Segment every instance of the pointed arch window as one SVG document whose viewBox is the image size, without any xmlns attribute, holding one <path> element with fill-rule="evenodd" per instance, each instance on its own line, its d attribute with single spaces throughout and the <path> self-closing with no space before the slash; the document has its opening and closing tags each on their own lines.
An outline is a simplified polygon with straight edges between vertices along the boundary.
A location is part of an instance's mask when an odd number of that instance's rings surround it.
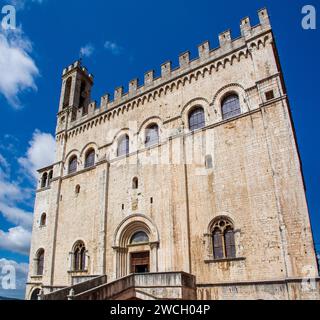
<svg viewBox="0 0 320 320">
<path fill-rule="evenodd" d="M 239 98 L 237 94 L 229 94 L 223 99 L 221 109 L 222 107 L 222 116 L 223 120 L 226 120 L 232 118 L 241 114 L 241 110 L 240 105 Z"/>
<path fill-rule="evenodd" d="M 84 244 L 82 241 L 78 241 L 75 245 L 74 247 L 73 254 L 73 270 L 76 271 L 85 271 L 86 267 L 86 249 Z"/>
<path fill-rule="evenodd" d="M 151 146 L 159 143 L 159 128 L 157 124 L 152 124 L 146 128 L 145 135 L 145 145 L 146 147 L 150 147 Z"/>
<path fill-rule="evenodd" d="M 230 220 L 225 218 L 217 219 L 213 226 L 212 231 L 213 254 L 214 258 L 218 260 L 221 259 L 236 258 L 236 253 L 234 233 L 234 229 L 233 225 Z"/>
<path fill-rule="evenodd" d="M 190 112 L 189 117 L 189 129 L 192 131 L 202 128 L 205 126 L 205 122 L 204 109 L 201 107 L 197 107 Z"/>
<path fill-rule="evenodd" d="M 68 174 L 71 174 L 76 172 L 77 170 L 77 156 L 74 156 L 70 159 L 68 169 Z"/>
<path fill-rule="evenodd" d="M 125 155 L 127 155 L 129 152 L 129 137 L 126 133 L 125 135 L 121 137 L 118 144 L 117 155 L 119 157 Z"/>
<path fill-rule="evenodd" d="M 85 168 L 87 168 L 91 167 L 95 165 L 95 151 L 92 149 L 91 149 L 86 153 L 85 160 Z"/>
</svg>

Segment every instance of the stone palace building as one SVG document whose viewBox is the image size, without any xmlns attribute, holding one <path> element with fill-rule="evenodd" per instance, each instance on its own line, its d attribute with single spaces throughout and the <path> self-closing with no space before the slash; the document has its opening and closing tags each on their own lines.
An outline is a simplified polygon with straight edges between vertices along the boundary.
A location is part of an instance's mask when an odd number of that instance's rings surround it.
<svg viewBox="0 0 320 320">
<path fill-rule="evenodd" d="M 170 61 L 161 65 L 161 75 L 156 78 L 153 70 L 145 73 L 144 82 L 141 86 L 136 79 L 130 81 L 127 93 L 120 87 L 115 90 L 113 100 L 108 94 L 102 97 L 100 106 L 91 101 L 90 91 L 93 85 L 93 77 L 78 60 L 63 71 L 61 96 L 57 118 L 55 163 L 38 171 L 40 176 L 35 202 L 33 231 L 26 299 L 212 299 L 302 299 L 319 298 L 319 278 L 300 159 L 286 90 L 267 10 L 263 9 L 258 12 L 260 23 L 252 27 L 248 17 L 241 20 L 241 36 L 233 40 L 229 30 L 219 34 L 220 47 L 212 49 L 207 41 L 198 46 L 199 56 L 192 60 L 188 51 L 179 55 L 179 66 L 172 69 Z"/>
</svg>

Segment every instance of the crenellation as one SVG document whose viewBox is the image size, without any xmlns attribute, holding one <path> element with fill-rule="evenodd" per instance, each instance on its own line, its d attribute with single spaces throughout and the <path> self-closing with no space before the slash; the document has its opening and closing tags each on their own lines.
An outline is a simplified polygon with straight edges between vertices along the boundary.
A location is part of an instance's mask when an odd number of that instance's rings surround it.
<svg viewBox="0 0 320 320">
<path fill-rule="evenodd" d="M 206 59 L 209 57 L 210 49 L 210 45 L 209 41 L 206 41 L 204 42 L 198 46 L 198 51 L 199 57 L 201 60 Z"/>
<path fill-rule="evenodd" d="M 219 34 L 219 40 L 220 48 L 223 48 L 224 50 L 224 47 L 230 44 L 231 44 L 232 40 L 231 34 L 231 30 L 229 30 L 231 29 L 227 30 Z"/>
<path fill-rule="evenodd" d="M 246 17 L 242 19 L 240 25 L 241 35 L 246 38 L 250 36 L 251 34 L 251 27 L 250 18 L 248 17 Z"/>
<path fill-rule="evenodd" d="M 96 114 L 95 113 L 95 112 L 97 108 L 97 103 L 98 102 L 94 101 L 90 103 L 88 107 L 88 115 Z"/>
<path fill-rule="evenodd" d="M 190 51 L 188 51 L 181 53 L 179 56 L 179 65 L 181 69 L 182 69 L 188 66 L 190 62 Z"/>
<path fill-rule="evenodd" d="M 263 27 L 270 27 L 270 21 L 268 12 L 266 8 L 264 8 L 260 10 L 259 9 L 258 13 L 260 24 Z"/>
<path fill-rule="evenodd" d="M 259 13 L 260 24 L 253 27 L 251 26 L 249 17 L 242 18 L 240 26 L 241 37 L 236 39 L 232 39 L 231 30 L 226 30 L 219 35 L 219 42 L 220 46 L 214 49 L 210 49 L 210 44 L 208 40 L 198 46 L 198 58 L 190 60 L 190 52 L 187 51 L 179 55 L 179 65 L 176 69 L 172 70 L 172 64 L 170 60 L 161 65 L 161 76 L 157 78 L 154 78 L 155 70 L 151 70 L 145 73 L 144 78 L 144 84 L 139 87 L 138 79 L 134 79 L 129 82 L 129 89 L 127 93 L 123 93 L 123 87 L 119 87 L 115 89 L 114 99 L 113 100 L 103 98 L 102 96 L 100 104 L 100 113 L 106 110 L 110 110 L 127 101 L 141 95 L 155 87 L 159 86 L 184 74 L 187 70 L 191 70 L 202 67 L 200 66 L 208 61 L 218 60 L 222 57 L 226 56 L 229 52 L 240 50 L 246 46 L 248 41 L 267 31 L 270 24 L 268 13 L 266 9 L 261 9 Z M 224 62 L 217 64 L 224 66 Z M 69 68 L 74 66 L 74 64 L 69 67 Z"/>
<path fill-rule="evenodd" d="M 100 106 L 100 111 L 104 111 L 106 110 L 110 100 L 110 94 L 108 93 L 106 94 L 105 95 L 101 97 Z"/>
<path fill-rule="evenodd" d="M 134 78 L 136 79 L 132 79 L 129 83 L 129 95 L 131 96 L 135 94 L 136 94 L 136 93 L 138 86 L 138 78 Z"/>
<path fill-rule="evenodd" d="M 153 83 L 154 79 L 154 70 L 149 70 L 151 71 L 147 71 L 144 76 L 144 85 L 145 87 L 149 86 Z"/>
<path fill-rule="evenodd" d="M 123 86 L 120 86 L 116 88 L 114 92 L 114 101 L 117 101 L 121 99 L 123 95 Z"/>
</svg>

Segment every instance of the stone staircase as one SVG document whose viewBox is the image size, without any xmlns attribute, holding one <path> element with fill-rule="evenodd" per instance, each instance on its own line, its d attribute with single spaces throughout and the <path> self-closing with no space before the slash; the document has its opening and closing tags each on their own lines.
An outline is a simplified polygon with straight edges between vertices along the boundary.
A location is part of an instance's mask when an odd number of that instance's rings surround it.
<svg viewBox="0 0 320 320">
<path fill-rule="evenodd" d="M 196 281 L 193 275 L 183 272 L 167 272 L 165 273 L 153 273 L 131 274 L 108 283 L 106 276 L 100 276 L 95 278 L 54 292 L 43 296 L 42 300 L 119 300 L 138 299 L 149 300 L 174 299 L 183 300 L 196 299 Z"/>
<path fill-rule="evenodd" d="M 72 295 L 79 294 L 88 290 L 92 288 L 94 288 L 106 283 L 107 281 L 107 277 L 108 276 L 104 275 L 102 276 L 97 276 L 91 279 L 77 283 L 71 286 L 60 289 L 48 294 L 40 296 L 39 299 L 42 300 L 70 300 L 70 299 L 69 295 L 74 296 Z"/>
</svg>

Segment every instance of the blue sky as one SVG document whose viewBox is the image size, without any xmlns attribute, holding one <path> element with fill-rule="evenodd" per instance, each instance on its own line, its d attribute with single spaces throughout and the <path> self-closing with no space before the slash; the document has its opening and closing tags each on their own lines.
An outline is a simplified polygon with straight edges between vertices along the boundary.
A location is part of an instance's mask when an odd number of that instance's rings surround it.
<svg viewBox="0 0 320 320">
<path fill-rule="evenodd" d="M 78 58 L 81 51 L 84 63 L 95 78 L 93 98 L 99 102 L 102 95 L 113 92 L 115 87 L 122 85 L 126 88 L 129 80 L 138 77 L 143 80 L 143 73 L 153 68 L 159 75 L 161 63 L 171 59 L 174 67 L 178 62 L 178 55 L 189 49 L 194 58 L 197 53 L 197 45 L 208 39 L 212 48 L 218 46 L 218 33 L 230 28 L 234 37 L 240 36 L 239 25 L 241 17 L 250 16 L 252 25 L 258 23 L 257 10 L 266 6 L 270 13 L 288 91 L 303 166 L 312 225 L 316 244 L 320 242 L 320 225 L 319 210 L 320 174 L 319 127 L 320 111 L 318 98 L 320 66 L 318 61 L 320 54 L 319 30 L 303 30 L 301 26 L 301 8 L 307 4 L 314 5 L 320 13 L 320 1 L 283 0 L 279 1 L 215 1 L 209 0 L 187 1 L 178 0 L 144 1 L 94 1 L 74 0 L 64 1 L 42 0 L 0 0 L 0 6 L 13 3 L 17 9 L 17 31 L 9 33 L 0 30 L 0 238 L 0 266 L 8 259 L 17 265 L 17 276 L 21 280 L 17 289 L 11 292 L 0 290 L 0 295 L 13 296 L 22 296 L 24 279 L 27 268 L 30 233 L 34 196 L 35 170 L 50 163 L 54 144 L 53 137 L 60 93 L 62 69 Z"/>
</svg>

